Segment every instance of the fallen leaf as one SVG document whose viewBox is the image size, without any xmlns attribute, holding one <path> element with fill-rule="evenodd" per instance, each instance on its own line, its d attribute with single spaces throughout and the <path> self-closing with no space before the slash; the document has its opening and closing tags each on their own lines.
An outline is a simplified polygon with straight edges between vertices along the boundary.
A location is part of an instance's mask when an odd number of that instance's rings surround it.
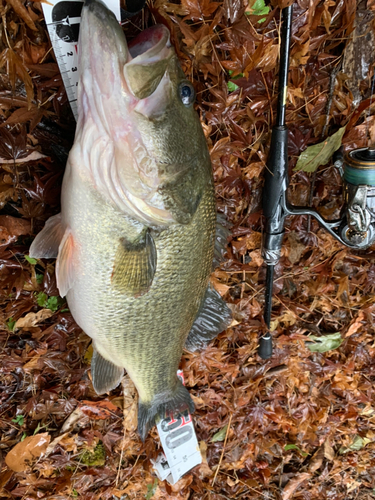
<svg viewBox="0 0 375 500">
<path fill-rule="evenodd" d="M 323 353 L 331 350 L 336 349 L 342 344 L 343 340 L 339 331 L 337 333 L 326 335 L 319 337 L 311 335 L 307 338 L 316 342 L 315 344 L 308 341 L 306 342 L 308 349 L 312 352 L 318 352 Z"/>
<path fill-rule="evenodd" d="M 40 151 L 33 150 L 25 157 L 19 158 L 15 160 L 11 159 L 7 159 L 0 157 L 0 164 L 21 164 L 27 162 L 35 161 L 40 159 L 42 158 L 46 158 L 46 155 L 43 154 L 39 152 Z"/>
<path fill-rule="evenodd" d="M 309 479 L 312 475 L 313 474 L 309 473 L 305 472 L 306 473 L 297 473 L 294 478 L 289 481 L 285 487 L 282 493 L 282 500 L 289 500 L 297 489 L 305 480 Z"/>
<path fill-rule="evenodd" d="M 77 424 L 78 425 L 83 422 L 84 419 L 88 420 L 87 417 L 78 406 L 69 416 L 65 421 L 62 427 L 61 426 L 61 431 L 62 433 L 66 433 L 72 431 L 76 425 Z"/>
<path fill-rule="evenodd" d="M 31 224 L 29 220 L 22 219 L 10 216 L 11 215 L 0 215 L 0 226 L 5 227 L 11 236 L 15 236 L 17 237 L 22 235 L 26 235 L 30 234 L 31 230 Z"/>
<path fill-rule="evenodd" d="M 37 28 L 34 23 L 29 13 L 22 3 L 18 0 L 6 0 L 7 2 L 13 9 L 16 13 L 26 24 L 29 28 L 37 32 Z"/>
<path fill-rule="evenodd" d="M 361 436 L 357 435 L 358 436 L 355 436 L 351 444 L 347 447 L 342 447 L 339 451 L 340 454 L 344 454 L 353 451 L 358 451 L 360 450 L 372 441 L 372 440 L 365 437 L 363 439 Z"/>
<path fill-rule="evenodd" d="M 285 451 L 294 450 L 298 451 L 301 455 L 305 457 L 309 454 L 300 449 L 297 445 L 293 444 L 287 444 L 289 445 L 285 445 L 284 448 Z"/>
<path fill-rule="evenodd" d="M 334 450 L 330 444 L 328 440 L 327 439 L 324 443 L 324 457 L 328 460 L 333 461 L 335 457 L 335 453 Z"/>
<path fill-rule="evenodd" d="M 24 317 L 18 319 L 15 325 L 14 330 L 15 331 L 22 328 L 26 328 L 33 327 L 49 318 L 55 313 L 49 309 L 42 309 L 36 313 L 29 313 Z"/>
<path fill-rule="evenodd" d="M 217 442 L 224 441 L 226 434 L 228 426 L 229 425 L 226 425 L 212 437 L 210 441 L 214 443 L 215 442 Z"/>
<path fill-rule="evenodd" d="M 9 468 L 16 472 L 23 472 L 38 458 L 46 451 L 52 437 L 47 433 L 42 433 L 32 436 L 28 436 L 22 441 L 16 444 L 5 457 L 5 462 Z"/>
<path fill-rule="evenodd" d="M 138 394 L 134 384 L 127 374 L 122 380 L 121 384 L 123 389 L 123 417 L 124 415 L 123 423 L 124 429 L 128 431 L 133 431 L 137 429 L 138 425 Z"/>
<path fill-rule="evenodd" d="M 294 171 L 315 172 L 319 166 L 327 164 L 330 160 L 334 152 L 341 146 L 342 140 L 346 127 L 342 127 L 335 133 L 322 142 L 308 147 L 300 154 Z"/>
<path fill-rule="evenodd" d="M 104 400 L 96 402 L 88 401 L 82 401 L 80 405 L 80 410 L 85 414 L 91 418 L 94 419 L 104 420 L 114 415 L 117 416 L 118 407 L 113 404 L 110 401 Z"/>
<path fill-rule="evenodd" d="M 361 310 L 358 315 L 352 322 L 349 327 L 347 333 L 346 331 L 345 337 L 348 337 L 356 333 L 361 328 L 363 328 L 363 323 L 365 316 L 363 311 Z"/>
<path fill-rule="evenodd" d="M 45 457 L 47 457 L 52 453 L 54 449 L 68 434 L 68 432 L 66 432 L 58 436 L 54 439 L 50 443 L 47 448 L 45 452 Z"/>
</svg>

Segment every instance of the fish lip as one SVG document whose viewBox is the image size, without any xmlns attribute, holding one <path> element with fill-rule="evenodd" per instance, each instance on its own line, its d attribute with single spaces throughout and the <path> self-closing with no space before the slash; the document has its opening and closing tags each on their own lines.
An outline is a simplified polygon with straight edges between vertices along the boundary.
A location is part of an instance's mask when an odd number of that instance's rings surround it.
<svg viewBox="0 0 375 500">
<path fill-rule="evenodd" d="M 100 0 L 85 0 L 83 7 L 83 10 L 87 10 L 95 15 L 102 21 L 106 21 L 108 18 L 108 12 L 114 15 L 112 11 Z"/>
</svg>

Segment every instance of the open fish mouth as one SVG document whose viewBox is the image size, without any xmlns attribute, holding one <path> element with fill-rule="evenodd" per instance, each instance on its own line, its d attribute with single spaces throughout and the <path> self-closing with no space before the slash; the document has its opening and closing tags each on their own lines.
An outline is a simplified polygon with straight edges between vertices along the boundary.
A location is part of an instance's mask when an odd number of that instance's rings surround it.
<svg viewBox="0 0 375 500">
<path fill-rule="evenodd" d="M 169 32 L 165 26 L 160 24 L 149 28 L 140 33 L 128 46 L 125 36 L 113 13 L 99 0 L 86 0 L 82 13 L 82 20 L 79 40 L 81 57 L 80 72 L 89 65 L 95 76 L 101 80 L 105 77 L 104 85 L 113 82 L 113 73 L 124 76 L 126 90 L 139 100 L 151 95 L 157 88 L 165 72 L 169 59 L 173 54 Z"/>
<path fill-rule="evenodd" d="M 72 155 L 72 160 L 88 166 L 94 186 L 102 193 L 106 194 L 120 209 L 144 223 L 169 225 L 175 219 L 166 207 L 158 188 L 168 182 L 169 171 L 173 179 L 179 176 L 169 166 L 174 163 L 167 158 L 161 158 L 155 150 L 154 135 L 144 131 L 138 122 L 144 123 L 163 115 L 170 102 L 173 88 L 168 69 L 172 59 L 176 59 L 168 29 L 162 25 L 157 25 L 143 31 L 128 45 L 121 27 L 114 15 L 100 0 L 87 0 L 83 8 L 79 40 L 79 68 L 80 74 L 78 91 L 77 156 Z"/>
</svg>

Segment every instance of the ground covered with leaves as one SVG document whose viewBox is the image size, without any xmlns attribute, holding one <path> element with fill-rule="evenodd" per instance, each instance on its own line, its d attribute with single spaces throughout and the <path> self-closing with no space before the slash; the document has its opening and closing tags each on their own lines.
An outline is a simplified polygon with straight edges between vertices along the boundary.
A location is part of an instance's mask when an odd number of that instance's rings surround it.
<svg viewBox="0 0 375 500">
<path fill-rule="evenodd" d="M 265 331 L 263 317 L 265 270 L 261 256 L 262 229 L 261 198 L 264 170 L 276 111 L 280 10 L 287 2 L 266 5 L 260 0 L 151 0 L 143 13 L 123 23 L 129 39 L 146 26 L 159 22 L 168 25 L 184 71 L 195 85 L 198 109 L 210 149 L 215 177 L 218 208 L 234 225 L 226 259 L 212 275 L 212 282 L 233 310 L 233 325 L 202 353 L 184 353 L 180 364 L 196 406 L 194 422 L 204 462 L 172 486 L 155 478 L 150 460 L 157 456 L 161 446 L 155 427 L 143 445 L 136 432 L 136 394 L 129 379 L 108 396 L 97 397 L 90 382 L 90 339 L 78 328 L 56 287 L 53 261 L 29 259 L 29 245 L 48 217 L 58 212 L 61 181 L 75 125 L 47 33 L 40 3 L 27 0 L 1 0 L 0 55 L 0 262 L 1 275 L 0 352 L 0 497 L 19 499 L 209 499 L 248 498 L 330 500 L 374 498 L 375 490 L 375 299 L 375 246 L 366 251 L 350 251 L 328 235 L 315 221 L 303 216 L 288 220 L 282 258 L 277 268 L 272 325 L 276 332 L 274 357 L 264 362 L 257 355 L 258 336 Z M 290 173 L 289 199 L 293 204 L 317 207 L 326 218 L 338 218 L 342 201 L 342 183 L 338 171 L 327 161 L 314 173 L 309 163 L 294 171 L 300 153 L 341 129 L 346 150 L 375 143 L 375 118 L 371 101 L 374 57 L 373 1 L 357 3 L 353 0 L 297 0 L 294 10 L 288 110 Z"/>
</svg>

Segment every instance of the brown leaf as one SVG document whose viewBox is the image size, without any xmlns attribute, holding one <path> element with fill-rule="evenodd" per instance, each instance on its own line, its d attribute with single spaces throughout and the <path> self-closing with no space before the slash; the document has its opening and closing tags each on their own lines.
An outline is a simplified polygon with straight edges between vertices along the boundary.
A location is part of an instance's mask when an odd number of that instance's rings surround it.
<svg viewBox="0 0 375 500">
<path fill-rule="evenodd" d="M 0 226 L 6 228 L 10 235 L 18 237 L 18 236 L 30 234 L 31 230 L 31 225 L 29 220 L 22 219 L 14 217 L 7 215 L 0 215 Z"/>
<path fill-rule="evenodd" d="M 103 420 L 108 418 L 112 415 L 117 415 L 118 407 L 113 404 L 110 401 L 105 400 L 96 402 L 90 401 L 82 401 L 80 406 L 80 410 L 85 414 L 91 418 L 96 419 Z"/>
<path fill-rule="evenodd" d="M 31 102 L 34 96 L 34 92 L 33 83 L 29 74 L 23 62 L 19 56 L 10 48 L 6 48 L 0 55 L 0 68 L 6 65 L 7 73 L 11 86 L 14 92 L 16 85 L 16 77 L 18 76 L 25 85 L 29 109 L 31 106 Z"/>
<path fill-rule="evenodd" d="M 30 109 L 22 108 L 16 109 L 2 125 L 2 126 L 9 125 L 24 123 L 33 120 L 37 120 L 38 123 L 43 115 L 43 111 L 39 108 L 33 105 Z"/>
<path fill-rule="evenodd" d="M 289 481 L 283 490 L 282 495 L 282 500 L 289 500 L 293 495 L 298 488 L 303 482 L 312 477 L 311 473 L 305 472 L 307 473 L 297 473 L 294 477 L 294 478 Z"/>
<path fill-rule="evenodd" d="M 134 384 L 130 379 L 129 375 L 126 375 L 121 382 L 123 390 L 123 423 L 124 429 L 131 432 L 136 430 L 138 426 L 138 394 Z"/>
<path fill-rule="evenodd" d="M 22 472 L 32 465 L 32 463 L 46 451 L 52 437 L 46 432 L 33 436 L 29 436 L 14 446 L 10 452 L 6 455 L 5 460 L 6 463 L 9 468 L 16 472 Z"/>
<path fill-rule="evenodd" d="M 363 311 L 361 310 L 358 315 L 351 323 L 345 335 L 345 337 L 349 337 L 354 334 L 360 329 L 363 328 L 363 321 L 365 316 Z"/>
<path fill-rule="evenodd" d="M 50 318 L 54 313 L 51 309 L 41 309 L 37 313 L 29 312 L 26 316 L 21 318 L 17 320 L 14 327 L 15 331 L 19 329 L 33 327 L 42 322 L 46 319 Z"/>
<path fill-rule="evenodd" d="M 37 28 L 34 23 L 29 13 L 20 0 L 6 0 L 7 2 L 13 9 L 16 13 L 26 24 L 29 28 L 37 32 Z"/>
<path fill-rule="evenodd" d="M 333 461 L 335 457 L 335 453 L 334 450 L 330 444 L 328 440 L 327 439 L 324 443 L 324 457 L 328 460 Z"/>
<path fill-rule="evenodd" d="M 0 157 L 0 164 L 11 164 L 13 165 L 15 163 L 19 164 L 38 160 L 42 158 L 46 158 L 46 155 L 44 155 L 38 151 L 34 150 L 31 150 L 27 157 L 20 158 L 16 160 L 5 159 Z"/>
</svg>

